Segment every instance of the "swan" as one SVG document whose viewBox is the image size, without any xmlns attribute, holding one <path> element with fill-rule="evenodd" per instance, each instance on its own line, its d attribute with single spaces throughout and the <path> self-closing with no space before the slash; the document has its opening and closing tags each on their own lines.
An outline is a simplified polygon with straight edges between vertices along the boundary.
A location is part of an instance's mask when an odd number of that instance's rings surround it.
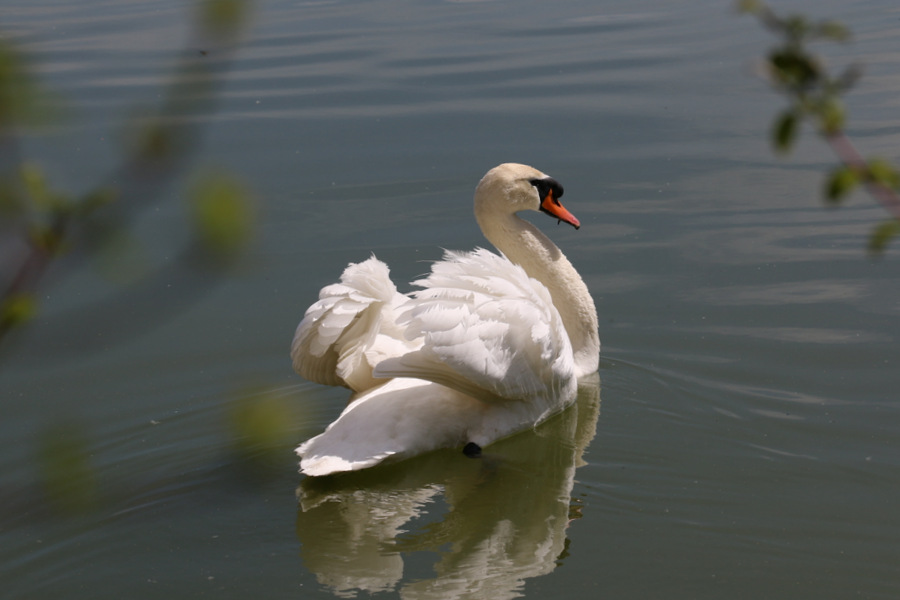
<svg viewBox="0 0 900 600">
<path fill-rule="evenodd" d="M 539 229 L 516 214 L 524 210 L 541 211 L 578 229 L 581 222 L 559 203 L 564 189 L 556 180 L 530 166 L 506 162 L 488 171 L 475 188 L 474 214 L 483 234 L 502 254 L 479 248 L 467 253 L 446 251 L 443 260 L 434 263 L 428 276 L 412 283 L 422 289 L 402 295 L 390 279 L 388 266 L 374 257 L 347 266 L 338 283 L 324 287 L 297 327 L 291 346 L 292 367 L 304 378 L 320 384 L 349 387 L 353 393 L 345 410 L 323 432 L 297 446 L 301 473 L 314 477 L 367 468 L 385 461 L 406 458 L 440 448 L 462 447 L 466 454 L 477 456 L 485 445 L 539 423 L 575 402 L 578 378 L 598 371 L 600 346 L 596 308 L 585 282 L 556 245 Z"/>
</svg>

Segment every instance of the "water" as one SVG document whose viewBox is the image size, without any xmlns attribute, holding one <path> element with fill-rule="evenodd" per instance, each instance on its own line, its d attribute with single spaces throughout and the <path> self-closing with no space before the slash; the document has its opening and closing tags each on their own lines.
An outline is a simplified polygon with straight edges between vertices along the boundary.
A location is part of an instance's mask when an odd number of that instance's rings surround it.
<svg viewBox="0 0 900 600">
<path fill-rule="evenodd" d="M 832 158 L 808 135 L 788 160 L 772 158 L 766 139 L 769 121 L 782 104 L 752 72 L 771 39 L 757 25 L 720 2 L 379 2 L 270 2 L 259 5 L 197 159 L 244 175 L 260 200 L 258 240 L 237 274 L 213 286 L 174 276 L 121 301 L 118 288 L 88 263 L 61 267 L 45 285 L 41 319 L 19 338 L 0 369 L 1 554 L 3 597 L 328 597 L 369 593 L 387 597 L 567 598 L 586 593 L 621 598 L 896 598 L 899 592 L 900 423 L 895 389 L 900 285 L 896 248 L 876 262 L 865 257 L 866 235 L 884 214 L 861 194 L 839 211 L 821 208 L 817 192 Z M 462 249 L 484 244 L 471 215 L 471 190 L 487 168 L 509 160 L 530 163 L 564 182 L 568 207 L 584 224 L 578 232 L 536 217 L 582 273 L 599 305 L 603 351 L 598 385 L 583 388 L 578 406 L 537 430 L 501 442 L 477 462 L 449 451 L 332 482 L 311 482 L 297 475 L 290 445 L 322 430 L 339 412 L 346 393 L 303 382 L 291 373 L 286 349 L 303 310 L 346 264 L 377 253 L 401 284 L 423 273 L 444 247 Z M 65 98 L 71 114 L 61 128 L 28 136 L 23 148 L 63 189 L 82 190 L 106 175 L 120 153 L 124 119 L 156 101 L 179 48 L 191 44 L 182 3 L 91 2 L 20 2 L 4 9 L 4 27 L 28 48 L 45 83 Z M 857 33 L 853 45 L 821 49 L 835 61 L 862 60 L 867 74 L 849 101 L 852 135 L 864 152 L 897 158 L 896 7 L 881 1 L 784 6 L 842 20 Z M 87 452 L 89 509 L 74 511 L 49 502 L 41 484 L 40 448 L 47 432 Z M 135 237 L 150 269 L 171 264 L 186 236 L 182 186 L 174 185 L 135 222 Z M 258 463 L 234 449 L 233 405 L 272 396 L 285 403 L 288 436 Z"/>
</svg>

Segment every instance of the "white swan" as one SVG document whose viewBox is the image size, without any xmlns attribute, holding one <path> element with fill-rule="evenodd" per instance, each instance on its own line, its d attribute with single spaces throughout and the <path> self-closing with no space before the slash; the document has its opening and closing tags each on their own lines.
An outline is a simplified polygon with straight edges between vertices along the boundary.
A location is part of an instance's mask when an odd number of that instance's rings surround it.
<svg viewBox="0 0 900 600">
<path fill-rule="evenodd" d="M 474 213 L 484 235 L 504 256 L 481 249 L 468 253 L 447 252 L 428 277 L 413 284 L 424 288 L 408 295 L 400 294 L 390 279 L 387 266 L 374 257 L 346 268 L 339 283 L 323 288 L 296 330 L 291 349 L 294 369 L 303 377 L 322 384 L 346 386 L 355 392 L 345 410 L 324 432 L 298 446 L 301 473 L 316 476 L 371 467 L 388 458 L 404 458 L 442 447 L 462 447 L 477 454 L 484 445 L 534 425 L 571 404 L 576 396 L 577 378 L 597 371 L 600 347 L 596 307 L 583 280 L 560 250 L 534 226 L 515 215 L 520 210 L 539 210 L 579 228 L 580 222 L 558 202 L 563 190 L 558 182 L 530 166 L 508 163 L 490 170 L 475 188 Z"/>
</svg>

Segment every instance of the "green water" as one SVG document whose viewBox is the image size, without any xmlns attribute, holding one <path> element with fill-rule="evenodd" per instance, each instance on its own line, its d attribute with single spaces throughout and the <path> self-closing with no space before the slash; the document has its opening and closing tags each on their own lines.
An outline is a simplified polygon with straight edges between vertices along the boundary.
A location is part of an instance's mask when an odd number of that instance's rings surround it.
<svg viewBox="0 0 900 600">
<path fill-rule="evenodd" d="M 237 271 L 218 283 L 174 274 L 128 294 L 92 263 L 59 263 L 42 290 L 42 317 L 17 337 L 0 362 L 0 596 L 12 598 L 300 597 L 569 598 L 896 598 L 900 592 L 900 420 L 895 377 L 900 288 L 897 247 L 875 262 L 864 253 L 868 232 L 885 214 L 862 194 L 837 211 L 823 208 L 817 194 L 832 157 L 809 134 L 788 159 L 773 158 L 765 136 L 781 102 L 753 72 L 771 38 L 725 2 L 383 2 L 260 2 L 195 160 L 243 176 L 258 198 L 257 239 Z M 291 370 L 287 347 L 304 310 L 347 264 L 377 254 L 402 289 L 443 252 L 485 244 L 470 213 L 473 186 L 487 169 L 506 160 L 530 163 L 564 183 L 569 208 L 584 225 L 577 231 L 536 219 L 579 269 L 598 303 L 602 349 L 599 383 L 583 386 L 577 406 L 538 429 L 501 442 L 476 461 L 448 451 L 333 481 L 309 481 L 297 474 L 291 446 L 321 431 L 341 410 L 347 392 L 303 382 Z M 54 128 L 26 136 L 21 149 L 62 188 L 84 190 L 107 175 L 121 153 L 124 120 L 157 100 L 179 48 L 190 45 L 185 9 L 179 2 L 11 2 L 0 26 L 28 51 L 43 82 L 66 100 L 69 116 Z M 866 74 L 849 98 L 850 132 L 863 152 L 898 159 L 897 8 L 883 0 L 786 6 L 846 22 L 857 34 L 850 45 L 822 49 L 834 62 L 864 61 Z M 149 270 L 171 266 L 188 235 L 182 182 L 175 182 L 134 222 L 134 237 Z M 266 453 L 235 445 L 235 406 L 269 406 L 283 433 Z M 79 458 L 68 469 L 86 469 L 62 499 L 46 492 L 47 451 Z"/>
</svg>

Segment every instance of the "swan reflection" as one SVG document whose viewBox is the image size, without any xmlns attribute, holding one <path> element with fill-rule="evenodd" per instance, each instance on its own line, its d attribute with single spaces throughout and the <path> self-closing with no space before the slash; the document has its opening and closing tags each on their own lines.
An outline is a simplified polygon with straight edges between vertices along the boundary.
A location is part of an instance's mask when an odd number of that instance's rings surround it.
<svg viewBox="0 0 900 600">
<path fill-rule="evenodd" d="M 440 451 L 396 464 L 329 478 L 306 478 L 298 489 L 297 533 L 305 566 L 338 596 L 353 597 L 358 591 L 373 592 L 397 590 L 402 598 L 488 598 L 498 600 L 520 596 L 525 579 L 551 573 L 567 553 L 566 527 L 580 513 L 571 498 L 576 467 L 583 465 L 582 454 L 595 435 L 600 403 L 598 376 L 580 382 L 577 403 L 531 432 L 523 433 L 489 446 L 481 459 L 468 459 L 458 451 Z"/>
</svg>

